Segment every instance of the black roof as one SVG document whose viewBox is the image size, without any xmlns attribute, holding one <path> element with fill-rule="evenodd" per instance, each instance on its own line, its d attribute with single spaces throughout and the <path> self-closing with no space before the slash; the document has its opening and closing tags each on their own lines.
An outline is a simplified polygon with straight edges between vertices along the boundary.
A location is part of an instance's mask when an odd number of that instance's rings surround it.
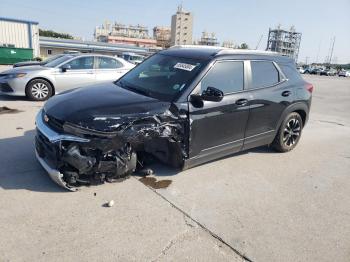
<svg viewBox="0 0 350 262">
<path fill-rule="evenodd" d="M 197 59 L 206 60 L 210 60 L 214 58 L 221 58 L 230 59 L 228 58 L 237 59 L 253 59 L 262 60 L 260 59 L 269 60 L 274 60 L 272 61 L 287 63 L 294 62 L 294 60 L 286 56 L 283 56 L 277 53 L 273 52 L 254 50 L 230 49 L 226 48 L 214 47 L 206 47 L 200 46 L 198 47 L 173 47 L 159 52 L 159 53 L 167 55 Z"/>
</svg>

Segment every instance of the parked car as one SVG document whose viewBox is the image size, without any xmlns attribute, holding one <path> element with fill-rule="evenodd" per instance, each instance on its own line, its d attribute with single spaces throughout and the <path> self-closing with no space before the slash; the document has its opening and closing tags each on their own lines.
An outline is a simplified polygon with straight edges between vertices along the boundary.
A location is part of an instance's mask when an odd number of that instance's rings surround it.
<svg viewBox="0 0 350 262">
<path fill-rule="evenodd" d="M 304 69 L 304 73 L 302 74 L 310 74 L 310 73 L 313 68 L 311 67 L 305 67 Z"/>
<path fill-rule="evenodd" d="M 300 74 L 305 74 L 306 70 L 305 68 L 301 67 L 297 67 L 297 71 L 298 70 Z"/>
<path fill-rule="evenodd" d="M 339 70 L 338 76 L 343 77 L 349 77 L 350 75 L 350 71 L 342 70 L 340 72 Z"/>
<path fill-rule="evenodd" d="M 45 100 L 53 95 L 74 88 L 93 84 L 94 83 L 115 81 L 135 66 L 120 58 L 94 54 L 68 54 L 60 57 L 42 66 L 37 65 L 14 68 L 0 73 L 0 94 L 27 96 L 30 100 L 41 101 Z"/>
<path fill-rule="evenodd" d="M 131 63 L 136 65 L 142 62 L 145 58 L 145 56 L 139 55 L 134 53 L 126 52 L 128 53 L 123 53 L 122 56 L 123 59 Z"/>
<path fill-rule="evenodd" d="M 27 61 L 15 63 L 13 66 L 13 68 L 25 66 L 38 65 L 44 65 L 52 61 L 65 55 L 66 54 L 58 54 L 60 55 L 55 55 L 48 58 L 42 61 L 34 60 L 36 61 Z"/>
<path fill-rule="evenodd" d="M 177 47 L 162 51 L 152 56 L 113 83 L 100 84 L 63 93 L 49 99 L 37 116 L 36 152 L 38 160 L 56 183 L 72 191 L 81 184 L 100 183 L 117 179 L 126 176 L 145 165 L 150 157 L 154 158 L 173 167 L 185 169 L 244 150 L 264 145 L 268 145 L 280 152 L 288 152 L 298 144 L 302 131 L 308 120 L 313 86 L 305 81 L 296 69 L 294 61 L 290 58 L 273 53 L 258 51 L 230 50 L 219 48 L 195 48 Z"/>
<path fill-rule="evenodd" d="M 338 73 L 337 72 L 335 69 L 331 68 L 332 69 L 327 69 L 320 72 L 320 75 L 333 76 L 334 76 Z"/>
<path fill-rule="evenodd" d="M 314 68 L 310 70 L 309 73 L 309 74 L 320 75 L 320 73 L 324 70 L 321 68 Z"/>
</svg>

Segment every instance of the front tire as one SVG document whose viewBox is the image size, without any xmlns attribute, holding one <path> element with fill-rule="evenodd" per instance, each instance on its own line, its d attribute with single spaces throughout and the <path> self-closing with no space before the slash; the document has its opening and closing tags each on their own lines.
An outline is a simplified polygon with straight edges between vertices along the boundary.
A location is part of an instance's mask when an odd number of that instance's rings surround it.
<svg viewBox="0 0 350 262">
<path fill-rule="evenodd" d="M 303 125 L 302 119 L 300 115 L 295 112 L 293 112 L 288 115 L 287 116 L 282 123 L 274 140 L 271 145 L 273 149 L 274 149 L 279 152 L 286 152 L 290 151 L 295 148 L 299 141 L 301 136 Z"/>
<path fill-rule="evenodd" d="M 47 81 L 42 79 L 36 79 L 29 82 L 26 89 L 26 94 L 29 99 L 35 101 L 44 101 L 51 97 L 53 93 L 53 89 L 51 84 Z"/>
</svg>

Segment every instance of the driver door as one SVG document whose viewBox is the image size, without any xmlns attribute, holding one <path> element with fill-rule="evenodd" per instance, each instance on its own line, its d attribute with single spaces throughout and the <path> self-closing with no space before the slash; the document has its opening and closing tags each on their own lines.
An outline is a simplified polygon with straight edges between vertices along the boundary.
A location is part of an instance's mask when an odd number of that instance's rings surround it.
<svg viewBox="0 0 350 262">
<path fill-rule="evenodd" d="M 244 135 L 249 113 L 249 105 L 250 93 L 244 91 L 245 76 L 244 71 L 244 61 L 217 61 L 195 89 L 193 93 L 200 94 L 209 87 L 213 87 L 220 90 L 224 93 L 223 99 L 217 102 L 211 101 L 203 101 L 202 106 L 189 102 L 190 120 L 191 125 L 190 130 L 189 149 L 189 158 L 195 158 L 208 157 L 214 159 L 238 151 L 243 147 Z"/>
<path fill-rule="evenodd" d="M 71 68 L 64 71 L 60 69 L 55 76 L 56 80 L 55 89 L 56 87 L 57 92 L 61 92 L 70 89 L 93 84 L 95 81 L 94 58 L 94 56 L 85 56 L 79 57 L 74 59 L 64 64 Z"/>
</svg>

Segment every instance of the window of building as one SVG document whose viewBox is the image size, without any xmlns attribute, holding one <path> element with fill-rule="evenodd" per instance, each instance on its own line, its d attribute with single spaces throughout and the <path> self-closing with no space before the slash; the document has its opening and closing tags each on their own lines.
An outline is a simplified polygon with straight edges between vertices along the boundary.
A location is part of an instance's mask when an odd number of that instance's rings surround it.
<svg viewBox="0 0 350 262">
<path fill-rule="evenodd" d="M 239 61 L 225 61 L 223 62 L 217 62 L 214 66 L 204 78 L 201 82 L 201 90 L 204 91 L 209 87 L 213 87 L 218 89 L 224 92 L 224 94 L 228 94 L 244 90 L 243 89 L 244 83 L 244 66 L 243 62 Z"/>
<path fill-rule="evenodd" d="M 182 34 L 185 35 L 187 35 L 187 33 Z"/>
<path fill-rule="evenodd" d="M 47 55 L 52 55 L 52 50 L 50 49 L 47 50 Z"/>
<path fill-rule="evenodd" d="M 123 66 L 122 65 L 119 61 L 118 61 L 115 59 L 107 57 L 98 57 L 98 61 L 97 65 L 99 69 L 115 69 Z"/>
<path fill-rule="evenodd" d="M 94 57 L 92 56 L 88 56 L 79 58 L 73 60 L 66 64 L 69 65 L 70 65 L 72 70 L 92 69 L 93 69 Z"/>
<path fill-rule="evenodd" d="M 251 61 L 252 79 L 252 88 L 258 88 L 271 86 L 277 84 L 279 81 L 279 73 L 278 71 L 272 62 L 268 61 Z"/>
</svg>

